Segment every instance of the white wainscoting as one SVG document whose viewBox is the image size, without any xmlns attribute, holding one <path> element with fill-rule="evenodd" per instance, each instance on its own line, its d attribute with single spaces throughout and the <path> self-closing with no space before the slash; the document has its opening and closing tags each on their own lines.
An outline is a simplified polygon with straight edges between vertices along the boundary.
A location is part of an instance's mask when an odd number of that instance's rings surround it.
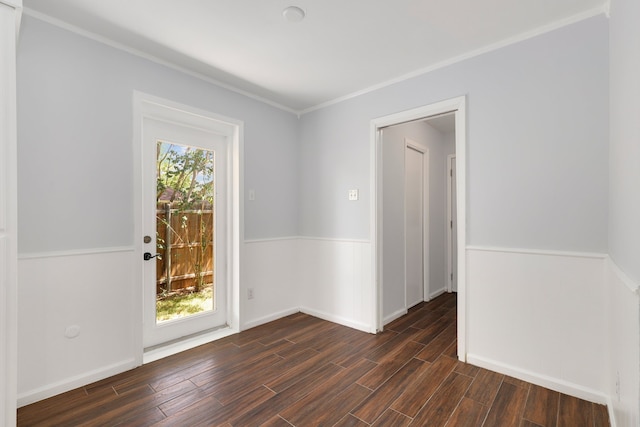
<svg viewBox="0 0 640 427">
<path fill-rule="evenodd" d="M 22 254 L 19 260 L 19 330 L 18 405 L 22 406 L 135 367 L 141 350 L 137 347 L 135 337 L 138 314 L 133 253 L 133 248 L 107 248 L 82 251 L 29 254 Z M 241 266 L 241 329 L 247 329 L 299 311 L 371 333 L 374 329 L 371 277 L 371 246 L 369 242 L 291 237 L 291 238 L 245 241 Z M 65 338 L 66 328 L 78 325 L 81 331 L 76 338 Z M 255 298 L 249 300 L 246 293 L 250 287 Z"/>
<path fill-rule="evenodd" d="M 367 332 L 375 332 L 376 327 L 374 317 L 374 299 L 372 281 L 372 255 L 371 242 L 365 241 L 328 239 L 299 238 L 299 280 L 303 285 L 301 299 L 301 311 L 317 317 Z"/>
<path fill-rule="evenodd" d="M 139 349 L 135 348 L 134 333 L 136 320 L 134 302 L 135 285 L 134 281 L 132 248 L 115 248 L 100 251 L 22 255 L 18 262 L 19 285 L 18 290 L 18 348 L 19 352 L 18 373 L 18 405 L 22 406 L 95 381 L 134 367 Z M 66 328 L 75 325 L 79 327 L 79 335 L 73 339 L 65 337 Z"/>
<path fill-rule="evenodd" d="M 605 338 L 604 269 L 605 255 L 467 247 L 467 285 L 468 317 L 467 326 L 468 348 L 467 359 L 470 363 L 503 373 L 565 393 L 599 403 L 606 403 L 604 366 L 606 359 L 604 346 Z"/>
<path fill-rule="evenodd" d="M 468 269 L 468 359 L 471 363 L 592 401 L 609 404 L 613 424 L 619 426 L 636 426 L 639 418 L 638 395 L 639 310 L 637 284 L 633 283 L 604 255 L 469 247 L 467 251 Z M 134 367 L 140 349 L 135 348 L 134 325 L 137 320 L 132 248 L 116 248 L 87 252 L 22 255 L 19 261 L 19 330 L 18 405 L 22 406 Z M 241 329 L 247 329 L 299 311 L 367 332 L 375 331 L 371 244 L 367 241 L 292 237 L 244 242 L 241 272 Z M 80 327 L 79 337 L 65 338 L 65 329 L 73 324 Z M 620 372 L 620 399 L 617 398 L 615 381 Z M 254 298 L 247 300 L 247 288 L 253 288 Z"/>
<path fill-rule="evenodd" d="M 609 397 L 608 406 L 612 427 L 636 427 L 640 425 L 640 312 L 639 285 L 635 283 L 618 268 L 613 260 L 607 257 L 605 282 L 607 291 L 606 299 L 607 315 L 607 340 L 605 344 L 608 359 L 607 382 L 606 389 Z"/>
<path fill-rule="evenodd" d="M 245 241 L 243 257 L 241 264 L 240 290 L 241 312 L 241 330 L 248 329 L 300 311 L 300 299 L 302 285 L 298 276 L 298 250 L 299 242 L 297 237 L 278 239 L 252 240 Z M 253 289 L 254 299 L 248 299 L 248 288 Z"/>
<path fill-rule="evenodd" d="M 372 256 L 370 241 L 297 237 L 275 239 L 251 240 L 245 241 L 241 266 L 241 330 L 245 330 L 300 311 L 323 319 L 368 332 L 375 331 L 373 307 L 374 303 L 371 269 Z M 248 299 L 248 289 L 253 289 L 254 299 Z"/>
</svg>

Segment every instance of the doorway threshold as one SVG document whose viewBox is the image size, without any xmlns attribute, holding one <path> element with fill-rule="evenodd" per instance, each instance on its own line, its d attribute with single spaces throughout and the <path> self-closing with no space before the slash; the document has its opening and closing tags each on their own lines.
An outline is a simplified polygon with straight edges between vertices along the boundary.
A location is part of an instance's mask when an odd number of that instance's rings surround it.
<svg viewBox="0 0 640 427">
<path fill-rule="evenodd" d="M 144 349 L 143 354 L 142 363 L 145 364 L 176 354 L 237 333 L 239 331 L 227 325 L 217 328 L 211 329 L 195 334 L 187 336 L 158 345 Z"/>
</svg>

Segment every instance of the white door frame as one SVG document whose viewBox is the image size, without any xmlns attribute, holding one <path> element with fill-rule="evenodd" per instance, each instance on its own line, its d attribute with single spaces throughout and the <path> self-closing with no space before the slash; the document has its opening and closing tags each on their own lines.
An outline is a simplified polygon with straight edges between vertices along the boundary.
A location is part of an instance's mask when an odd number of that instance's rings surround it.
<svg viewBox="0 0 640 427">
<path fill-rule="evenodd" d="M 457 168 L 456 172 L 458 220 L 457 224 L 458 256 L 458 320 L 457 324 L 458 350 L 458 356 L 461 361 L 466 361 L 467 338 L 466 263 L 466 174 L 467 167 L 466 156 L 466 96 L 461 96 L 432 104 L 374 119 L 370 123 L 370 152 L 371 170 L 370 181 L 371 191 L 370 220 L 370 231 L 372 246 L 372 291 L 374 304 L 372 324 L 378 332 L 383 330 L 382 287 L 382 264 L 382 235 L 382 206 L 382 143 L 381 128 L 455 111 L 455 148 L 457 159 Z"/>
<path fill-rule="evenodd" d="M 22 9 L 22 0 L 0 0 L 0 94 L 0 168 L 0 425 L 12 426 L 16 424 L 16 410 L 18 382 L 17 374 L 18 358 L 18 273 L 17 228 L 18 223 L 17 206 L 18 187 L 17 172 L 17 135 L 16 76 L 16 57 L 17 39 Z"/>
<path fill-rule="evenodd" d="M 133 92 L 133 113 L 134 205 L 134 275 L 135 279 L 134 306 L 140 309 L 134 334 L 134 348 L 138 349 L 136 356 L 136 365 L 146 363 L 168 355 L 194 347 L 224 336 L 239 332 L 240 318 L 239 282 L 241 251 L 241 243 L 244 238 L 244 221 L 242 195 L 243 186 L 241 165 L 243 164 L 243 122 L 241 121 L 136 91 Z M 228 227 L 227 250 L 227 280 L 230 285 L 227 300 L 227 315 L 229 327 L 195 337 L 149 353 L 144 353 L 143 336 L 143 287 L 144 267 L 143 254 L 145 250 L 143 242 L 143 170 L 142 163 L 143 117 L 174 122 L 178 120 L 181 125 L 202 129 L 224 129 L 229 135 L 230 143 L 229 147 L 230 157 L 227 188 L 230 196 L 227 208 Z"/>
<path fill-rule="evenodd" d="M 447 225 L 446 229 L 447 243 L 447 269 L 446 273 L 447 281 L 447 292 L 453 292 L 452 286 L 453 260 L 452 254 L 453 240 L 452 228 L 450 225 L 453 220 L 452 209 L 452 188 L 453 180 L 451 175 L 452 163 L 456 158 L 456 154 L 447 155 L 447 163 L 446 167 L 447 173 Z"/>
<path fill-rule="evenodd" d="M 423 154 L 423 219 L 422 217 L 423 224 L 423 301 L 429 301 L 430 297 L 429 288 L 430 269 L 429 258 L 430 253 L 429 228 L 430 221 L 429 210 L 430 206 L 429 199 L 430 195 L 429 188 L 429 149 L 408 138 L 405 138 L 405 150 L 409 148 Z M 406 252 L 405 255 L 405 307 L 408 307 L 406 295 L 407 284 L 406 281 Z M 405 195 L 405 249 L 406 251 L 406 221 L 407 199 Z M 405 165 L 405 181 L 406 179 L 406 163 Z M 405 182 L 405 190 L 406 188 L 406 180 Z"/>
</svg>

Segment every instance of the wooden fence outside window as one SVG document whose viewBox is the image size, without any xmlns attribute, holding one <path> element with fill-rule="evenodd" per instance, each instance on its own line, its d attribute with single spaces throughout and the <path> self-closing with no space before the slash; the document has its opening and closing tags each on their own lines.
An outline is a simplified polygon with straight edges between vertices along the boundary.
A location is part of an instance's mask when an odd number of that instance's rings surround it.
<svg viewBox="0 0 640 427">
<path fill-rule="evenodd" d="M 157 294 L 185 290 L 191 288 L 198 290 L 203 287 L 209 286 L 213 281 L 214 265 L 214 223 L 213 208 L 198 210 L 194 209 L 186 210 L 173 208 L 170 203 L 159 203 L 157 211 L 157 236 L 158 246 L 157 251 L 159 255 L 156 262 Z"/>
</svg>

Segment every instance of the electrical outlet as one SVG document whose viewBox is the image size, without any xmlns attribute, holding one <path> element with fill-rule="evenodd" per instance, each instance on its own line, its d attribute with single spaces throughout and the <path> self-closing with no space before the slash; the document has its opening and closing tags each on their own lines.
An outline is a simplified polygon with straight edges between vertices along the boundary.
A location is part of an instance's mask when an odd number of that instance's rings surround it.
<svg viewBox="0 0 640 427">
<path fill-rule="evenodd" d="M 359 193 L 358 189 L 353 189 L 348 191 L 348 197 L 349 201 L 357 201 L 359 198 Z"/>
<path fill-rule="evenodd" d="M 253 299 L 254 297 L 254 289 L 252 288 L 248 288 L 247 291 L 247 298 L 249 299 Z"/>
</svg>

